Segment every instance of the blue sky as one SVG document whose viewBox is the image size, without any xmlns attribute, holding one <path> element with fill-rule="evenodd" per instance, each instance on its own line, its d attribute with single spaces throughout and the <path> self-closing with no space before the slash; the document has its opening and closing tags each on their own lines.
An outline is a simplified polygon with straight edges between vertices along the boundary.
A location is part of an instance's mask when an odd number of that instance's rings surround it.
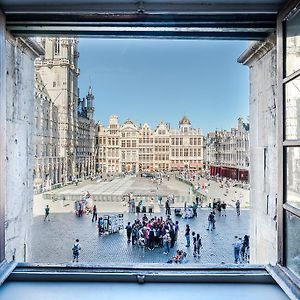
<svg viewBox="0 0 300 300">
<path fill-rule="evenodd" d="M 237 58 L 247 48 L 247 41 L 214 41 L 192 40 L 153 40 L 143 39 L 139 40 L 121 39 L 80 39 L 79 46 L 79 65 L 81 72 L 79 77 L 80 97 L 86 96 L 88 85 L 92 85 L 95 98 L 95 120 L 101 122 L 106 125 L 111 114 L 117 114 L 122 123 L 128 118 L 138 123 L 146 122 L 154 128 L 161 120 L 171 123 L 172 128 L 178 126 L 178 122 L 184 114 L 191 120 L 193 127 L 201 128 L 205 133 L 217 129 L 229 129 L 236 125 L 238 116 L 242 116 L 247 120 L 249 91 L 248 68 L 236 62 Z"/>
</svg>

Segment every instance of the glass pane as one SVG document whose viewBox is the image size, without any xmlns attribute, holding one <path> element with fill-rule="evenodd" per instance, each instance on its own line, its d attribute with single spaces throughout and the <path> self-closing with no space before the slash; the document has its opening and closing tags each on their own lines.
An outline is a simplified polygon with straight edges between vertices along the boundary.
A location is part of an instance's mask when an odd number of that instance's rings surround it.
<svg viewBox="0 0 300 300">
<path fill-rule="evenodd" d="M 300 241 L 299 237 L 300 227 L 300 219 L 294 215 L 286 211 L 285 217 L 286 237 L 286 245 L 285 243 L 286 249 L 286 266 L 298 276 L 300 276 Z"/>
<path fill-rule="evenodd" d="M 300 208 L 300 147 L 291 147 L 287 148 L 287 180 L 286 178 L 287 186 L 287 203 L 295 207 L 296 207 Z"/>
<path fill-rule="evenodd" d="M 300 77 L 298 77 L 293 80 L 287 83 L 285 87 L 285 98 L 286 96 L 285 103 L 285 138 L 289 140 L 300 139 Z"/>
<path fill-rule="evenodd" d="M 286 26 L 286 37 L 287 35 L 286 42 L 286 76 L 287 76 L 291 74 L 300 69 L 300 11 L 298 11 L 297 14 L 287 21 Z"/>
</svg>

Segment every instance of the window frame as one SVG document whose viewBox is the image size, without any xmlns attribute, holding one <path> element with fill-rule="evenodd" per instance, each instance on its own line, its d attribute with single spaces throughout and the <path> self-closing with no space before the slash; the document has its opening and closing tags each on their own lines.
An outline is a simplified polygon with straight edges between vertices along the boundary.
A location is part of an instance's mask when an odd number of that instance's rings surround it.
<svg viewBox="0 0 300 300">
<path fill-rule="evenodd" d="M 283 88 L 288 81 L 292 80 L 291 76 L 284 78 L 283 75 L 284 48 L 283 29 L 283 23 L 287 16 L 296 6 L 300 6 L 299 0 L 292 0 L 281 12 L 277 20 L 277 43 L 278 66 L 277 72 L 278 78 L 278 128 L 279 145 L 278 157 L 279 167 L 278 178 L 279 182 L 278 199 L 278 224 L 279 228 L 278 233 L 278 261 L 280 265 L 284 266 L 284 237 L 283 218 L 284 210 L 291 210 L 288 204 L 284 203 L 284 189 L 285 185 L 283 172 L 282 172 L 285 161 L 284 152 L 284 147 L 300 146 L 300 141 L 284 141 L 283 136 L 284 105 Z M 4 166 L 5 160 L 5 148 L 6 142 L 5 135 L 0 135 L 0 188 L 0 263 L 5 260 L 5 211 L 6 189 L 5 170 Z M 0 70 L 0 122 L 2 131 L 5 132 L 6 120 L 6 107 L 5 68 L 5 43 L 5 35 L 6 25 L 5 16 L 0 12 L 0 55 L 1 59 Z M 296 214 L 300 217 L 300 213 L 297 209 Z M 157 143 L 156 138 L 154 143 Z M 182 142 L 180 139 L 180 146 Z"/>
<path fill-rule="evenodd" d="M 300 11 L 300 0 L 291 0 L 280 12 L 277 19 L 277 65 L 278 87 L 278 102 L 277 109 L 278 121 L 277 125 L 278 141 L 278 188 L 277 199 L 278 235 L 278 249 L 278 264 L 282 267 L 282 271 L 295 282 L 299 283 L 300 281 L 288 268 L 286 264 L 286 259 L 287 251 L 286 247 L 287 243 L 286 236 L 287 228 L 285 227 L 286 221 L 285 212 L 291 213 L 300 219 L 300 209 L 297 208 L 287 203 L 287 153 L 286 149 L 290 147 L 300 147 L 300 138 L 295 140 L 287 140 L 286 137 L 285 109 L 286 93 L 286 85 L 294 79 L 300 76 L 300 69 L 286 76 L 286 22 L 298 12 Z"/>
</svg>

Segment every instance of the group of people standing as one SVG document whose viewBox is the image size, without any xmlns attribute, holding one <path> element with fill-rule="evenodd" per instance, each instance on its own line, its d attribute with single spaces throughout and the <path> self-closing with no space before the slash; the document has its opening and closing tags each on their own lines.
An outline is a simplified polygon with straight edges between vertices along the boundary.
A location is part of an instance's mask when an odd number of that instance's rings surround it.
<svg viewBox="0 0 300 300">
<path fill-rule="evenodd" d="M 165 219 L 162 217 L 154 217 L 149 220 L 145 213 L 141 219 L 136 219 L 132 225 L 130 221 L 125 228 L 127 235 L 127 240 L 128 244 L 136 245 L 148 248 L 149 250 L 153 250 L 156 247 L 164 247 L 164 254 L 168 254 L 171 248 L 173 248 L 178 238 L 179 226 L 179 222 L 176 220 L 175 224 L 169 216 Z"/>
<path fill-rule="evenodd" d="M 219 200 L 213 199 L 213 201 L 212 208 L 215 213 L 218 212 L 219 216 L 226 216 L 226 211 L 227 205 L 224 200 L 222 203 L 220 199 Z"/>
<path fill-rule="evenodd" d="M 244 263 L 244 262 L 248 263 L 250 258 L 250 253 L 249 249 L 250 245 L 249 240 L 249 235 L 245 235 L 243 239 L 241 237 L 235 236 L 235 241 L 233 245 L 234 247 L 234 257 L 235 263 Z"/>
</svg>

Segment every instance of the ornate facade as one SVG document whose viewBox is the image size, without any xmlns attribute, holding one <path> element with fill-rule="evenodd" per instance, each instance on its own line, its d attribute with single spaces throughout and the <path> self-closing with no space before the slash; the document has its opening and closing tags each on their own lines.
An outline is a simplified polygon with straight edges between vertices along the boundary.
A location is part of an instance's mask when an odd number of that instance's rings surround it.
<svg viewBox="0 0 300 300">
<path fill-rule="evenodd" d="M 98 125 L 96 139 L 96 167 L 97 171 L 105 173 L 112 173 L 117 172 L 132 173 L 152 171 L 162 171 L 179 170 L 185 168 L 201 168 L 203 165 L 203 136 L 201 130 L 192 128 L 189 120 L 185 117 L 180 121 L 178 129 L 171 129 L 169 124 L 161 121 L 153 131 L 147 123 L 140 125 L 134 124 L 131 120 L 127 120 L 123 125 L 119 124 L 117 116 L 114 115 L 109 118 L 109 123 L 107 128 L 100 123 Z"/>
<path fill-rule="evenodd" d="M 94 110 L 93 102 L 95 100 L 90 87 L 86 98 L 79 99 L 78 78 L 80 72 L 78 68 L 78 60 L 79 54 L 77 48 L 78 44 L 78 40 L 73 38 L 41 38 L 39 42 L 46 53 L 35 61 L 36 73 L 36 98 L 35 113 L 36 121 L 35 146 L 36 150 L 35 157 L 34 183 L 37 190 L 49 189 L 52 185 L 60 183 L 64 184 L 72 179 L 94 173 L 95 169 L 94 143 L 95 125 L 93 118 Z"/>
<path fill-rule="evenodd" d="M 60 156 L 58 152 L 59 150 L 59 132 L 58 109 L 53 102 L 46 89 L 45 84 L 38 73 L 36 73 L 35 86 L 35 109 L 34 113 L 35 121 L 35 130 L 33 151 L 35 156 L 34 184 L 37 188 L 41 185 L 45 187 L 49 187 L 53 184 L 60 182 L 61 178 L 62 167 L 65 163 L 64 157 Z"/>
<path fill-rule="evenodd" d="M 234 179 L 245 181 L 249 180 L 248 176 L 249 168 L 249 123 L 245 123 L 242 118 L 239 118 L 237 128 L 233 128 L 229 131 L 224 130 L 207 133 L 206 142 L 206 160 L 207 166 L 210 170 L 211 175 L 218 175 L 222 177 L 228 177 Z"/>
</svg>

